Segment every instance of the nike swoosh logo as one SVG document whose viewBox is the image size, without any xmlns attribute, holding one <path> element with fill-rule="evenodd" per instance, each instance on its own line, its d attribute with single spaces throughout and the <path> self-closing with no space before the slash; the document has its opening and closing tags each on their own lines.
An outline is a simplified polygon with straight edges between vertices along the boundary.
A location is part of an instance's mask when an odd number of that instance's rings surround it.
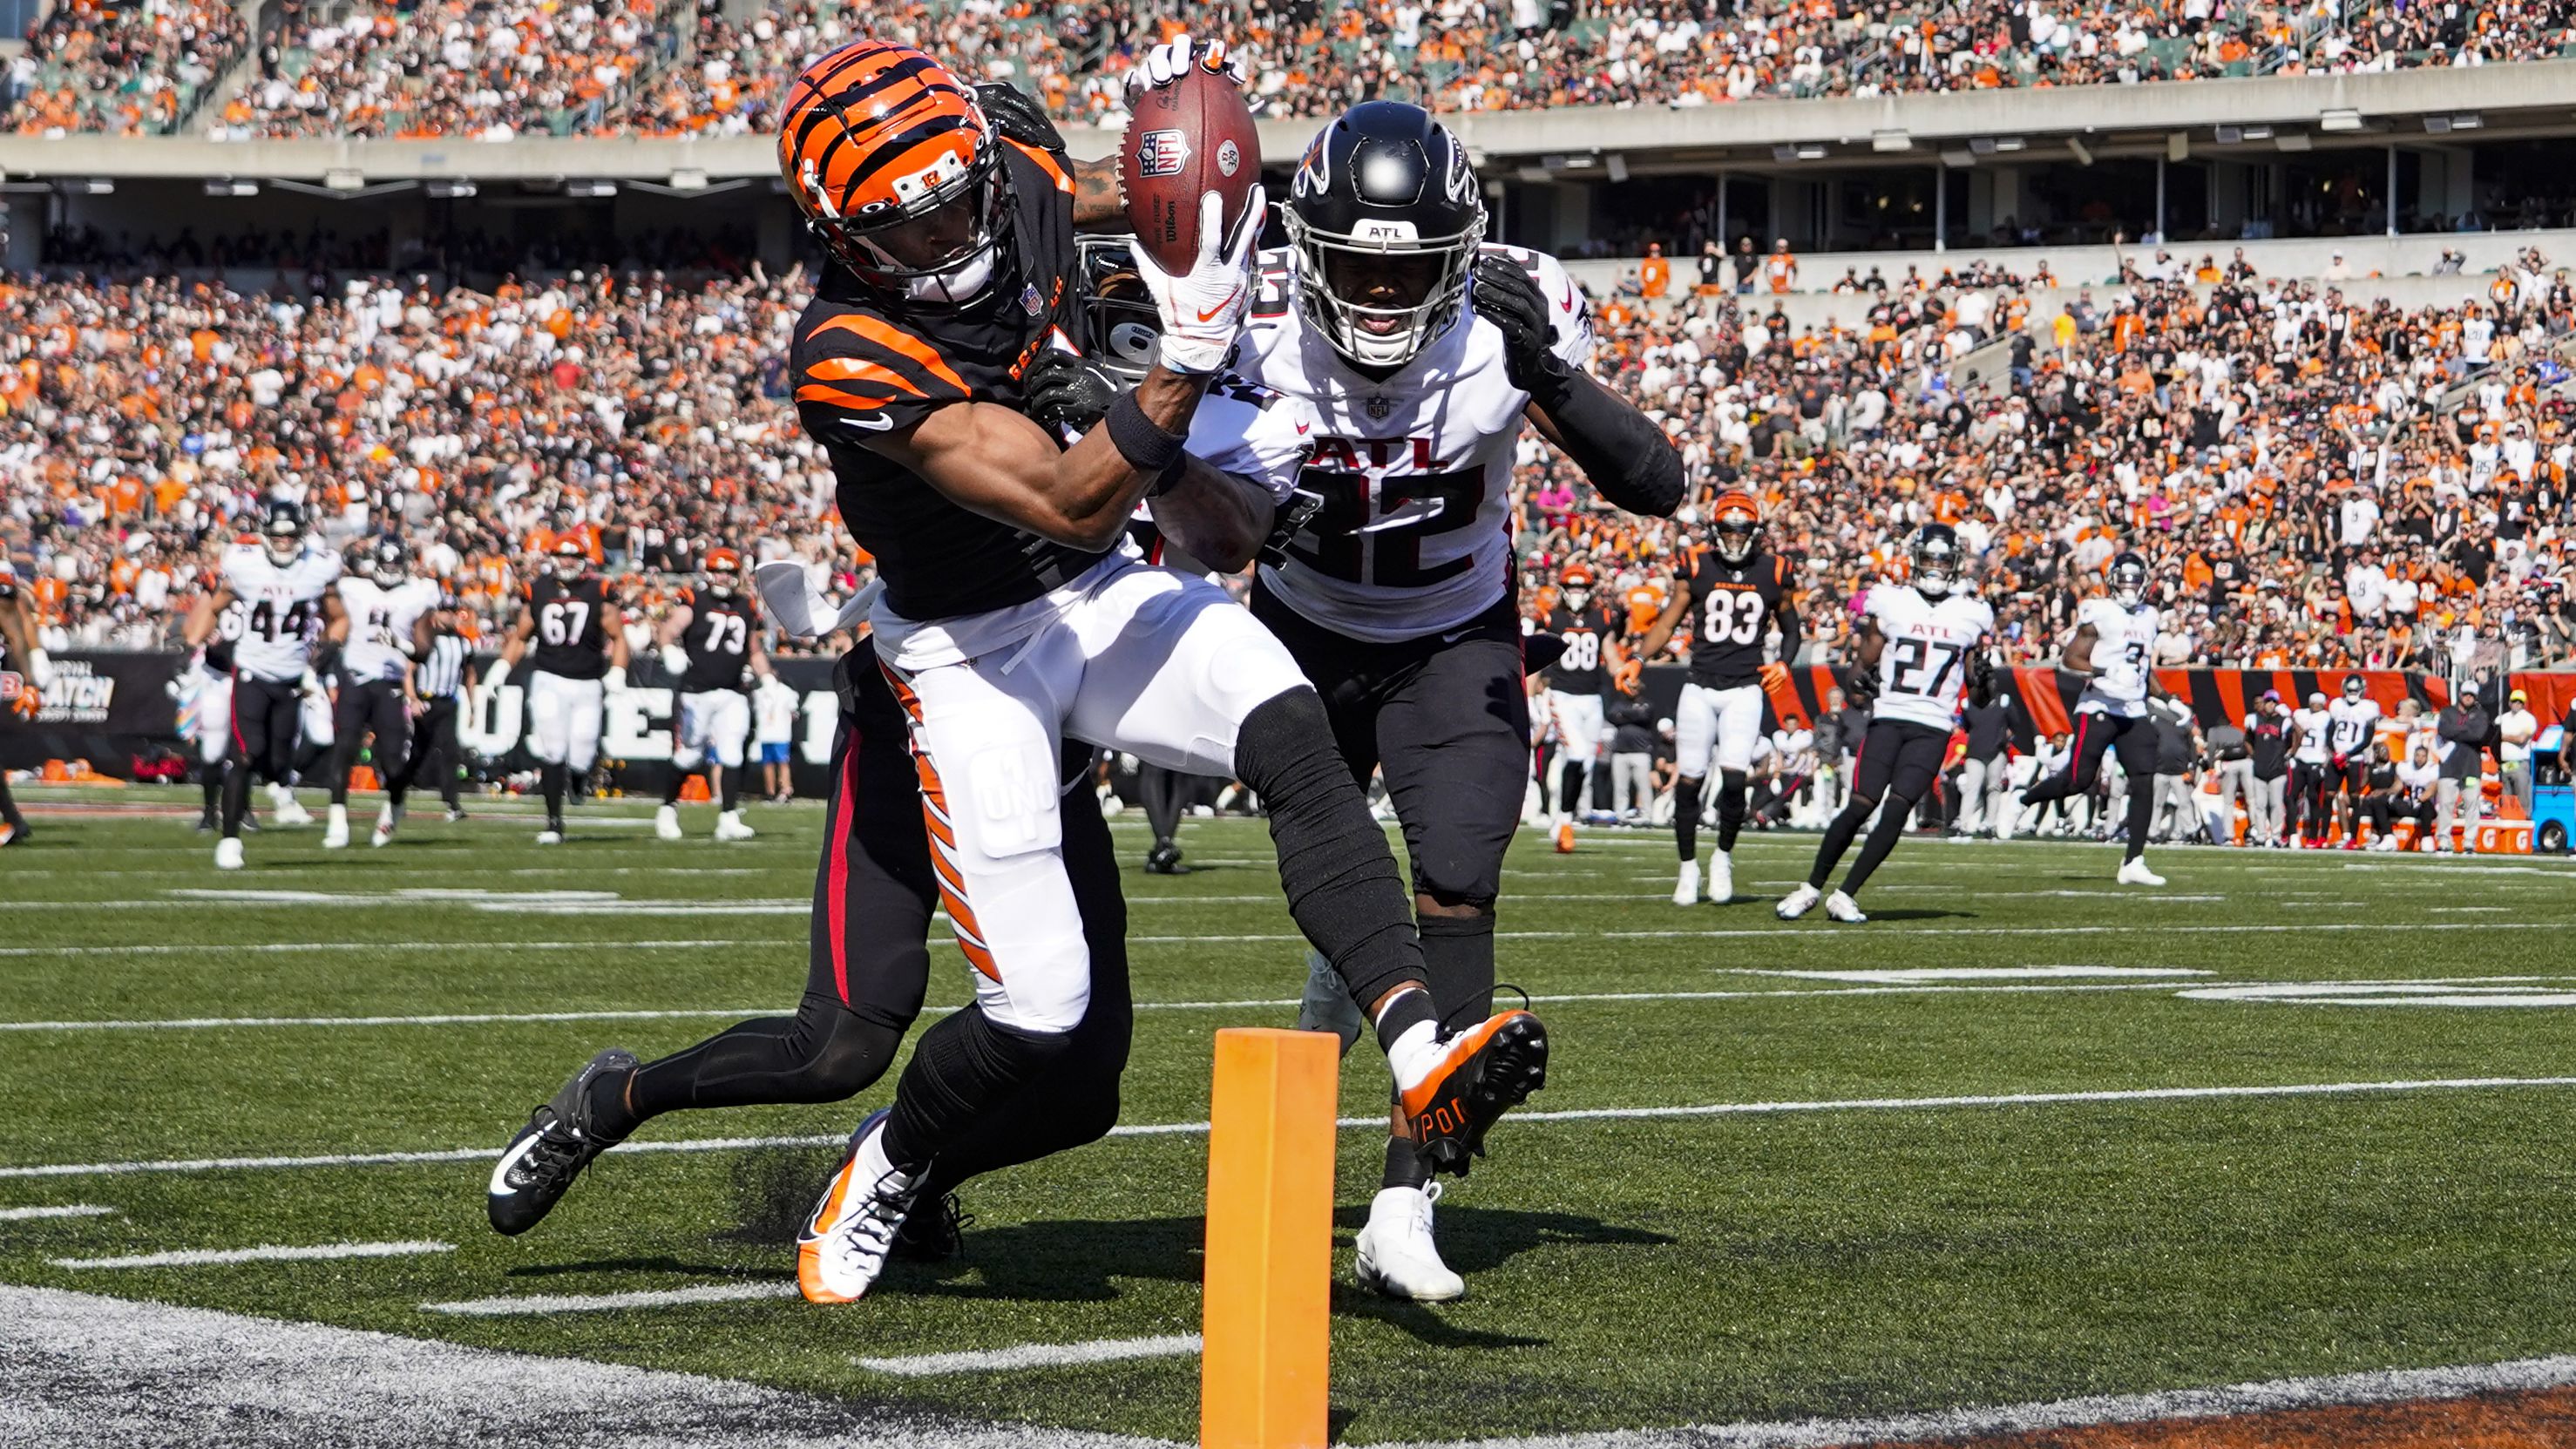
<svg viewBox="0 0 2576 1449">
<path fill-rule="evenodd" d="M 1196 319 L 1203 324 L 1211 321 L 1228 309 L 1242 293 L 1239 286 L 1233 289 L 1212 308 L 1200 311 Z"/>
<path fill-rule="evenodd" d="M 1465 637 L 1468 633 L 1472 632 L 1472 626 L 1470 627 L 1444 633 L 1441 637 L 1443 643 L 1454 643 Z"/>
<path fill-rule="evenodd" d="M 867 418 L 845 415 L 844 420 L 853 426 L 872 431 L 890 430 L 893 420 L 882 415 Z"/>
</svg>

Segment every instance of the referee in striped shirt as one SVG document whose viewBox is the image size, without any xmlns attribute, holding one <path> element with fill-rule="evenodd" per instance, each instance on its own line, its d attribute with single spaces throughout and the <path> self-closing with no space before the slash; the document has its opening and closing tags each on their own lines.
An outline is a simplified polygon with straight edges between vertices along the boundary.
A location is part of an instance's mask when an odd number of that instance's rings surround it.
<svg viewBox="0 0 2576 1449">
<path fill-rule="evenodd" d="M 437 614 L 432 615 L 429 649 L 414 665 L 415 688 L 423 709 L 412 735 L 411 753 L 389 785 L 390 802 L 398 820 L 407 794 L 434 750 L 441 756 L 440 789 L 450 822 L 464 819 L 459 793 L 465 762 L 458 738 L 458 714 L 475 683 L 469 643 L 458 630 L 458 599 L 451 593 L 442 593 Z"/>
</svg>

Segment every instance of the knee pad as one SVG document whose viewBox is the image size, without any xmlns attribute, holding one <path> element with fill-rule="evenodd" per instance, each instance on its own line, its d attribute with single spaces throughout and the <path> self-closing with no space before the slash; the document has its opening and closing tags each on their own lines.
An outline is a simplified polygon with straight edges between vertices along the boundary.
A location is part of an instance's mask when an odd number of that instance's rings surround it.
<svg viewBox="0 0 2576 1449">
<path fill-rule="evenodd" d="M 1733 769 L 1723 769 L 1720 773 L 1720 786 L 1718 801 L 1721 811 L 1741 815 L 1745 807 L 1748 788 L 1747 772 Z"/>
<path fill-rule="evenodd" d="M 814 1094 L 808 1100 L 819 1102 L 846 1101 L 879 1081 L 895 1059 L 904 1034 L 903 1029 L 857 1015 L 830 997 L 807 996 L 802 1013 L 810 1019 L 822 1015 L 827 1023 L 819 1030 L 808 1034 L 811 1045 L 797 1071 L 799 1082 Z"/>
</svg>

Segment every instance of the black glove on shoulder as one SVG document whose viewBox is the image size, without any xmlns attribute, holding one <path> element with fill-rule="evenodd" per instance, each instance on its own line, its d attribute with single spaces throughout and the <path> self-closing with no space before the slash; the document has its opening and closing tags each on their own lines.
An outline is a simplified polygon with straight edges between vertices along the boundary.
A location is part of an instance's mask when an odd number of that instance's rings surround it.
<svg viewBox="0 0 2576 1449">
<path fill-rule="evenodd" d="M 996 131 L 1005 138 L 1061 155 L 1067 151 L 1067 143 L 1051 119 L 1033 98 L 1007 82 L 987 82 L 974 85 L 977 102 Z"/>
<path fill-rule="evenodd" d="M 1529 273 L 1505 255 L 1487 252 L 1479 257 L 1472 271 L 1470 303 L 1476 314 L 1494 325 L 1503 334 L 1507 376 L 1514 386 L 1528 393 L 1544 407 L 1561 398 L 1572 380 L 1572 370 L 1554 351 L 1549 302 Z"/>
<path fill-rule="evenodd" d="M 1040 355 L 1023 377 L 1026 415 L 1041 425 L 1077 436 L 1090 430 L 1126 388 L 1123 381 L 1096 362 L 1052 348 Z"/>
</svg>

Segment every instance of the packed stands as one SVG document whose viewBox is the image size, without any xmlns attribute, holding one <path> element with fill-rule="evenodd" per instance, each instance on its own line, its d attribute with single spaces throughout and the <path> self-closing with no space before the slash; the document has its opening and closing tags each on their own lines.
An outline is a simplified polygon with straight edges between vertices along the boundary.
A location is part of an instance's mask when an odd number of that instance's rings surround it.
<svg viewBox="0 0 2576 1449">
<path fill-rule="evenodd" d="M 81 132 L 129 136 L 165 134 L 181 124 L 248 45 L 248 28 L 227 0 L 146 0 L 124 5 L 99 4 L 96 0 L 66 0 L 27 36 L 27 50 L 9 64 L 5 128 L 18 134 L 41 135 Z"/>
</svg>

